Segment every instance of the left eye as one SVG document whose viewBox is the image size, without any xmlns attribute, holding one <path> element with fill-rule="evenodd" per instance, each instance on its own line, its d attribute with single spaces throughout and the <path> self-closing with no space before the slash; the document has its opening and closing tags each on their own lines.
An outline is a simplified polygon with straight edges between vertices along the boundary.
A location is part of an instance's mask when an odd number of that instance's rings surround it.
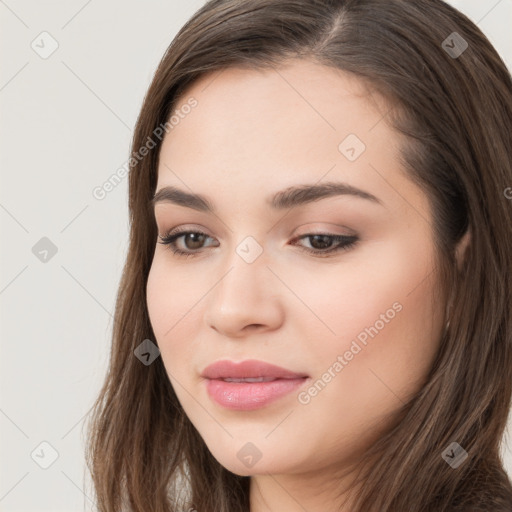
<svg viewBox="0 0 512 512">
<path fill-rule="evenodd" d="M 328 234 L 308 234 L 300 237 L 296 240 L 306 239 L 310 239 L 310 244 L 312 248 L 301 246 L 304 250 L 321 255 L 343 250 L 347 250 L 354 246 L 357 241 L 357 237 L 355 236 L 336 235 Z"/>
<path fill-rule="evenodd" d="M 303 250 L 317 256 L 322 257 L 323 255 L 350 249 L 357 243 L 359 237 L 352 235 L 351 236 L 322 233 L 320 234 L 306 234 L 293 240 L 293 242 L 304 239 L 310 239 L 310 245 L 313 247 L 298 246 Z M 168 245 L 173 252 L 179 256 L 193 256 L 197 255 L 197 251 L 201 248 L 206 239 L 213 239 L 205 233 L 198 231 L 171 232 L 164 236 L 159 236 L 162 245 Z M 180 238 L 185 245 L 185 249 L 179 248 L 177 242 Z M 212 246 L 217 247 L 218 243 Z"/>
</svg>

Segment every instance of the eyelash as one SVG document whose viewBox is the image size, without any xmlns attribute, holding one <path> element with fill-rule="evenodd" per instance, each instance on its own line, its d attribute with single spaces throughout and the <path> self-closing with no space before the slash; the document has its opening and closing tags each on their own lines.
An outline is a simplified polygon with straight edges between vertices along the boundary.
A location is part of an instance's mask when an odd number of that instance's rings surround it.
<svg viewBox="0 0 512 512">
<path fill-rule="evenodd" d="M 336 246 L 325 250 L 311 249 L 303 246 L 299 246 L 300 249 L 317 257 L 327 257 L 334 253 L 350 250 L 358 242 L 358 237 L 354 236 L 337 235 L 326 233 L 310 233 L 294 239 L 294 241 L 315 236 L 324 236 L 329 237 L 335 242 L 340 244 Z M 196 256 L 199 252 L 189 252 L 176 248 L 175 243 L 177 239 L 189 234 L 203 235 L 210 238 L 207 234 L 201 231 L 196 231 L 184 230 L 182 231 L 176 231 L 167 233 L 165 236 L 158 236 L 163 241 L 157 242 L 168 246 L 171 251 L 176 255 L 185 257 Z"/>
</svg>

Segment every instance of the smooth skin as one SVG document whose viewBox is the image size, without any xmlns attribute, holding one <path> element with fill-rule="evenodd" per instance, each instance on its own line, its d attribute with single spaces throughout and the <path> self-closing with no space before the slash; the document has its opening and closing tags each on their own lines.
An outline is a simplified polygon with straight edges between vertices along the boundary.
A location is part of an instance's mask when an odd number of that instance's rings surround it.
<svg viewBox="0 0 512 512">
<path fill-rule="evenodd" d="M 216 209 L 215 215 L 168 202 L 155 204 L 155 218 L 160 236 L 178 227 L 208 235 L 202 239 L 183 236 L 175 242 L 177 248 L 195 254 L 188 257 L 173 254 L 171 247 L 155 240 L 155 253 L 147 284 L 147 301 L 150 319 L 165 367 L 181 405 L 215 458 L 233 473 L 251 476 L 251 512 L 339 511 L 340 493 L 352 480 L 351 465 L 391 420 L 395 411 L 423 385 L 434 358 L 446 319 L 444 298 L 436 299 L 437 282 L 431 211 L 427 196 L 407 177 L 399 161 L 399 149 L 404 139 L 386 124 L 387 104 L 352 75 L 305 60 L 292 60 L 277 69 L 259 71 L 235 67 L 203 76 L 187 90 L 175 107 L 179 110 L 192 96 L 198 103 L 164 138 L 159 159 L 157 191 L 168 185 L 206 196 Z M 311 376 L 300 389 L 260 409 L 245 412 L 225 409 L 209 398 L 201 373 L 207 365 L 222 359 L 239 360 L 258 359 Z M 351 195 L 332 196 L 286 210 L 273 210 L 265 199 L 274 193 L 298 184 L 320 184 L 328 181 L 347 183 L 376 196 L 381 204 Z M 396 302 L 402 306 L 338 372 L 333 370 L 334 363 L 347 352 L 359 334 L 377 323 Z M 357 235 L 355 246 L 321 257 L 322 247 L 336 247 L 335 239 L 323 245 L 305 234 Z M 353 162 L 338 147 L 352 133 L 367 147 Z M 254 237 L 263 252 L 250 264 L 235 249 L 248 237 Z M 248 468 L 236 453 L 250 441 L 262 454 L 254 466 Z M 331 368 L 331 380 L 302 404 L 298 392 L 307 392 Z M 350 499 L 341 510 L 350 511 Z M 303 249 L 317 250 L 317 256 Z"/>
</svg>

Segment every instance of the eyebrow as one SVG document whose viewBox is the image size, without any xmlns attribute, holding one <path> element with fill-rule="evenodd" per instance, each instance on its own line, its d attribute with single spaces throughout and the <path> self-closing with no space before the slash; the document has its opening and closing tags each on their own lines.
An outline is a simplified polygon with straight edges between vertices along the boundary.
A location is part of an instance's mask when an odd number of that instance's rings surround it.
<svg viewBox="0 0 512 512">
<path fill-rule="evenodd" d="M 384 206 L 381 200 L 370 193 L 343 182 L 328 182 L 316 185 L 308 185 L 308 184 L 293 186 L 287 188 L 274 194 L 266 199 L 266 203 L 273 209 L 280 210 L 292 208 L 326 198 L 341 195 L 348 195 L 367 200 L 380 205 Z M 158 190 L 150 202 L 153 207 L 158 203 L 162 202 L 166 202 L 190 208 L 199 211 L 213 214 L 216 210 L 212 202 L 206 197 L 202 195 L 184 191 L 172 186 L 167 186 Z"/>
</svg>

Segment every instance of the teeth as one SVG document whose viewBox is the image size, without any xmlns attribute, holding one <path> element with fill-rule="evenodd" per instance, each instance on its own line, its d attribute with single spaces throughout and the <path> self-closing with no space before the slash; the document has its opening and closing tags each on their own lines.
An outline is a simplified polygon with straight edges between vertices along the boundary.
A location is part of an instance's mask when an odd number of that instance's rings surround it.
<svg viewBox="0 0 512 512">
<path fill-rule="evenodd" d="M 263 382 L 267 382 L 272 381 L 277 379 L 270 377 L 260 377 L 258 378 L 226 378 L 222 379 L 223 381 L 228 382 L 246 382 L 250 383 Z"/>
</svg>

